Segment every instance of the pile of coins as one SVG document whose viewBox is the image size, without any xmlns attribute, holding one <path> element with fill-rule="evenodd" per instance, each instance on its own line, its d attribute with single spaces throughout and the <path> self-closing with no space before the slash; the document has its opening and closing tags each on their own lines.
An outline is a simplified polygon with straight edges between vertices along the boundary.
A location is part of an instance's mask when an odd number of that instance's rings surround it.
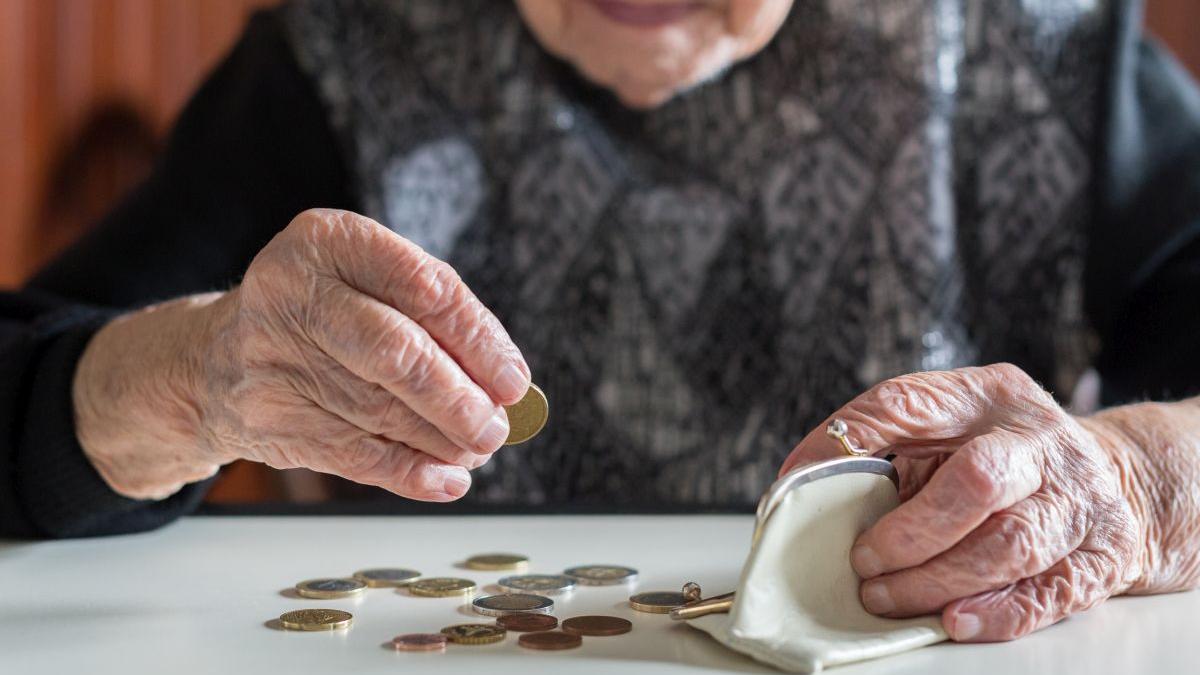
<svg viewBox="0 0 1200 675">
<path fill-rule="evenodd" d="M 568 568 L 560 574 L 525 574 L 529 561 L 526 556 L 508 553 L 488 553 L 469 557 L 463 565 L 470 570 L 520 572 L 497 580 L 502 593 L 473 599 L 472 608 L 475 613 L 495 618 L 494 623 L 469 623 L 446 626 L 437 633 L 410 633 L 397 636 L 390 642 L 397 651 L 422 652 L 444 652 L 448 643 L 463 645 L 484 645 L 502 642 L 510 631 L 519 633 L 518 646 L 536 650 L 562 650 L 580 647 L 584 637 L 609 637 L 630 633 L 634 624 L 625 618 L 600 615 L 573 616 L 560 622 L 552 613 L 556 607 L 553 598 L 583 586 L 610 586 L 634 583 L 638 576 L 637 569 L 618 565 L 584 565 Z M 349 577 L 314 578 L 296 583 L 294 593 L 303 598 L 328 600 L 359 597 L 369 588 L 400 588 L 412 597 L 472 597 L 479 587 L 474 580 L 456 577 L 424 577 L 419 571 L 403 568 L 372 568 L 357 571 Z M 522 443 L 537 435 L 548 420 L 548 404 L 544 392 L 532 384 L 522 400 L 506 408 L 510 429 L 506 445 Z M 351 613 L 336 609 L 312 608 L 286 612 L 279 617 L 279 624 L 284 630 L 317 631 L 348 629 L 354 621 Z M 642 592 L 628 598 L 632 610 L 664 615 L 689 604 L 700 603 L 700 588 L 691 582 L 679 592 Z"/>
<path fill-rule="evenodd" d="M 634 623 L 621 617 L 598 615 L 574 616 L 561 621 L 552 614 L 555 608 L 554 597 L 570 592 L 581 586 L 610 586 L 630 584 L 637 580 L 638 570 L 626 566 L 593 564 L 571 567 L 558 574 L 514 574 L 500 578 L 496 584 L 503 592 L 473 599 L 471 607 L 476 614 L 496 618 L 492 623 L 469 623 L 446 626 L 436 633 L 412 633 L 396 636 L 390 644 L 398 651 L 444 652 L 448 643 L 463 645 L 485 645 L 504 641 L 509 631 L 519 634 L 517 645 L 536 650 L 563 650 L 581 647 L 584 637 L 608 637 L 631 633 Z M 375 568 L 360 570 L 347 578 L 337 577 L 309 579 L 296 584 L 295 591 L 301 598 L 332 599 L 358 597 L 368 588 L 396 588 L 414 597 L 469 597 L 476 593 L 478 586 L 474 580 L 455 577 L 423 577 L 419 571 L 403 568 Z M 284 629 L 303 631 L 335 630 L 347 628 L 354 622 L 351 613 L 339 610 L 316 608 L 288 612 L 280 616 L 279 623 Z M 680 592 L 657 591 L 637 593 L 629 598 L 629 607 L 640 612 L 664 614 L 700 599 L 700 587 L 688 582 Z M 467 569 L 524 573 L 530 562 L 526 556 L 507 553 L 489 553 L 471 556 L 463 564 Z"/>
</svg>

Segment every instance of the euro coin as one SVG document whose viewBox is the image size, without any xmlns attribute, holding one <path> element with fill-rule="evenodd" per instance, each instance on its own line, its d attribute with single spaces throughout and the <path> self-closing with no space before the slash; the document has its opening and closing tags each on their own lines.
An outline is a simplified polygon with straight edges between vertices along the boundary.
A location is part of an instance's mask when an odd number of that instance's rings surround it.
<svg viewBox="0 0 1200 675">
<path fill-rule="evenodd" d="M 536 385 L 531 384 L 524 397 L 515 404 L 505 407 L 510 429 L 505 445 L 513 445 L 522 443 L 534 437 L 542 430 L 548 419 L 548 401 L 543 391 Z"/>
<path fill-rule="evenodd" d="M 682 592 L 646 592 L 631 596 L 629 600 L 631 607 L 638 611 L 659 614 L 668 614 L 673 609 L 688 603 L 688 599 Z"/>
<path fill-rule="evenodd" d="M 545 614 L 518 613 L 499 616 L 496 621 L 497 625 L 513 632 L 527 632 L 552 630 L 558 626 L 558 621 L 555 617 Z"/>
<path fill-rule="evenodd" d="M 562 630 L 567 633 L 582 636 L 613 636 L 628 633 L 632 630 L 632 623 L 625 619 L 617 617 L 600 615 L 587 615 L 568 618 L 562 622 Z"/>
<path fill-rule="evenodd" d="M 515 554 L 495 553 L 475 555 L 466 560 L 465 564 L 468 568 L 476 570 L 505 571 L 519 570 L 525 568 L 529 561 L 526 556 Z"/>
<path fill-rule="evenodd" d="M 364 583 L 369 587 L 375 588 L 386 587 L 398 587 L 403 586 L 420 577 L 420 572 L 414 570 L 399 568 L 374 568 L 356 571 L 353 578 Z"/>
<path fill-rule="evenodd" d="M 582 585 L 614 585 L 631 583 L 636 580 L 638 574 L 637 570 L 628 567 L 613 565 L 585 565 L 565 569 L 564 574 Z"/>
<path fill-rule="evenodd" d="M 517 593 L 531 593 L 541 595 L 555 595 L 572 591 L 577 583 L 570 577 L 563 575 L 528 574 L 503 577 L 496 584 L 506 591 Z"/>
<path fill-rule="evenodd" d="M 579 647 L 582 643 L 582 638 L 577 635 L 556 631 L 526 633 L 518 637 L 518 646 L 538 650 L 564 650 Z"/>
<path fill-rule="evenodd" d="M 445 627 L 441 631 L 450 641 L 459 644 L 477 645 L 495 643 L 503 640 L 506 634 L 506 629 L 493 624 L 476 624 L 461 624 Z"/>
<path fill-rule="evenodd" d="M 487 616 L 499 616 L 516 613 L 529 613 L 548 614 L 553 610 L 554 604 L 552 600 L 543 596 L 528 594 L 500 594 L 475 599 L 472 604 L 472 608 L 476 613 Z"/>
<path fill-rule="evenodd" d="M 471 595 L 477 588 L 475 582 L 467 579 L 447 577 L 433 577 L 420 579 L 405 586 L 412 595 L 427 597 L 445 597 Z"/>
<path fill-rule="evenodd" d="M 403 634 L 394 638 L 392 642 L 393 648 L 399 651 L 444 651 L 447 643 L 447 636 L 440 634 L 424 633 Z"/>
<path fill-rule="evenodd" d="M 332 578 L 321 578 L 308 580 L 297 583 L 295 587 L 298 594 L 304 597 L 318 599 L 331 599 L 346 598 L 361 595 L 366 587 L 366 583 L 354 579 Z"/>
<path fill-rule="evenodd" d="M 280 615 L 279 620 L 282 627 L 288 630 L 303 631 L 317 631 L 343 629 L 351 625 L 354 617 L 349 613 L 344 611 L 329 609 L 305 609 L 301 610 L 290 611 Z"/>
</svg>

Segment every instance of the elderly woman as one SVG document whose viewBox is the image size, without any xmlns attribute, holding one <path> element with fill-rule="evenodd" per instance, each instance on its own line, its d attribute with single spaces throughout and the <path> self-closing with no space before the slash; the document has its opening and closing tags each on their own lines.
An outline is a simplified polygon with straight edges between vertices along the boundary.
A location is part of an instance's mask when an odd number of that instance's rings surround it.
<svg viewBox="0 0 1200 675">
<path fill-rule="evenodd" d="M 217 468 L 238 458 L 335 474 L 412 499 L 495 505 L 742 508 L 752 504 L 778 471 L 837 451 L 815 431 L 830 415 L 848 421 L 856 444 L 897 458 L 907 502 L 862 536 L 852 555 L 868 610 L 894 617 L 939 611 L 955 640 L 1010 640 L 1116 595 L 1189 589 L 1200 581 L 1200 399 L 1182 400 L 1200 385 L 1200 98 L 1176 65 L 1139 41 L 1136 3 L 847 0 L 392 0 L 329 3 L 312 0 L 261 15 L 184 113 L 155 175 L 93 234 L 4 302 L 0 344 L 0 528 L 20 536 L 72 536 L 153 528 L 193 508 Z M 503 406 L 521 398 L 534 375 L 554 405 L 552 425 L 532 444 L 497 453 L 509 430 Z M 1068 413 L 1039 383 L 1106 409 L 1096 414 Z"/>
</svg>

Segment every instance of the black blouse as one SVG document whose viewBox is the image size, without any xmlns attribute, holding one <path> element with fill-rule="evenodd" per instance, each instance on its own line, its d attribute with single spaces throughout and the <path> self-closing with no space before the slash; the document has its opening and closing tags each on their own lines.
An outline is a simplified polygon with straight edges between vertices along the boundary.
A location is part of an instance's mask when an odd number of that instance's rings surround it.
<svg viewBox="0 0 1200 675">
<path fill-rule="evenodd" d="M 235 285 L 253 255 L 298 212 L 314 205 L 363 211 L 452 263 L 509 328 L 552 401 L 552 425 L 530 445 L 503 451 L 478 474 L 469 505 L 745 507 L 762 491 L 785 454 L 810 426 L 873 382 L 899 373 L 1005 360 L 1019 364 L 1064 399 L 1087 366 L 1100 372 L 1105 403 L 1195 394 L 1200 378 L 1200 95 L 1178 65 L 1140 40 L 1135 3 L 1104 2 L 1053 11 L 1025 3 L 904 3 L 870 0 L 871 12 L 799 0 L 782 30 L 762 54 L 650 113 L 629 112 L 536 48 L 508 2 L 360 1 L 342 3 L 298 2 L 254 18 L 240 44 L 188 105 L 153 176 L 100 226 L 18 292 L 0 296 L 0 535 L 73 536 L 141 530 L 159 525 L 195 507 L 206 484 L 192 485 L 161 503 L 128 500 L 111 492 L 83 456 L 74 435 L 70 391 L 74 367 L 89 337 L 113 314 L 148 302 Z"/>
</svg>

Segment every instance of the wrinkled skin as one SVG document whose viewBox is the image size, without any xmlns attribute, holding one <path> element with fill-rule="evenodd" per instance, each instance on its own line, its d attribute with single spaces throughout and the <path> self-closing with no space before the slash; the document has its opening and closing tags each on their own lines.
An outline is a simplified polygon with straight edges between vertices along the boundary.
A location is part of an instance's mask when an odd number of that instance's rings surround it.
<svg viewBox="0 0 1200 675">
<path fill-rule="evenodd" d="M 519 401 L 529 386 L 529 368 L 497 319 L 480 303 L 450 267 L 372 220 L 349 212 L 318 210 L 302 213 L 257 255 L 240 286 L 227 293 L 192 297 L 126 316 L 105 327 L 88 346 L 76 375 L 75 394 L 79 437 L 91 461 L 114 489 L 130 497 L 160 498 L 236 459 L 250 459 L 278 468 L 304 467 L 377 486 L 416 500 L 447 501 L 461 497 L 471 485 L 468 470 L 484 464 L 508 436 L 508 421 L 502 405 Z"/>
<path fill-rule="evenodd" d="M 1077 419 L 1063 411 L 1045 391 L 1017 367 L 1005 365 L 916 374 L 885 381 L 830 416 L 847 421 L 853 441 L 880 456 L 895 453 L 903 504 L 862 534 L 851 551 L 851 563 L 862 578 L 861 598 L 867 610 L 891 618 L 940 612 L 948 635 L 959 641 L 1011 640 L 1092 607 L 1114 594 L 1162 592 L 1196 587 L 1200 580 L 1200 459 L 1196 401 L 1117 408 L 1092 418 Z M 813 431 L 792 453 L 781 470 L 839 455 L 823 428 Z"/>
</svg>

